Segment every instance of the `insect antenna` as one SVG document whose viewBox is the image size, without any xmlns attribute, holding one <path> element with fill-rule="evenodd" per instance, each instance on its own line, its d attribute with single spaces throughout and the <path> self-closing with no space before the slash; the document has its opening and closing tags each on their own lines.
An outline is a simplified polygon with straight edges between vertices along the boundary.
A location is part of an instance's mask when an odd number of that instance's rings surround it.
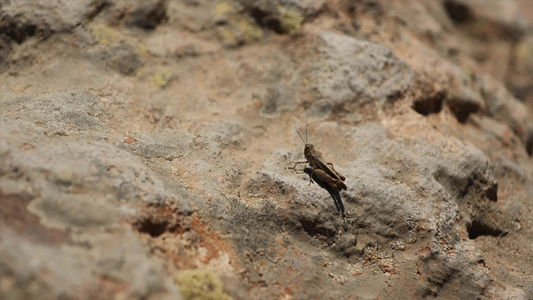
<svg viewBox="0 0 533 300">
<path fill-rule="evenodd" d="M 307 139 L 308 141 L 307 137 L 308 139 L 308 133 L 307 135 L 308 130 L 307 129 L 308 129 L 308 125 L 306 124 L 306 138 L 305 143 L 307 146 Z"/>
<path fill-rule="evenodd" d="M 303 141 L 305 145 L 306 143 L 298 131 L 297 129 L 296 131 L 300 137 L 302 141 L 302 143 Z M 307 130 L 306 128 L 306 132 L 307 134 Z"/>
</svg>

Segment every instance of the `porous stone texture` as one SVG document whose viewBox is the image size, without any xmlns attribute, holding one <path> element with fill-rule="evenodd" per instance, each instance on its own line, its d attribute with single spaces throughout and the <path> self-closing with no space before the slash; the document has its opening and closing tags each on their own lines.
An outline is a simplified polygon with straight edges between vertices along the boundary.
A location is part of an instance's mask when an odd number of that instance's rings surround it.
<svg viewBox="0 0 533 300">
<path fill-rule="evenodd" d="M 528 1 L 491 2 L 488 7 L 475 0 L 413 0 L 406 4 L 387 0 L 343 1 L 214 1 L 200 0 L 164 1 L 84 1 L 0 3 L 0 294 L 7 299 L 395 299 L 533 299 L 533 163 L 531 157 L 533 149 L 533 4 Z M 304 161 L 304 143 L 312 143 L 345 179 L 347 190 L 334 194 L 309 179 L 310 170 L 294 163 Z M 340 195 L 346 215 L 340 213 L 336 195 Z"/>
</svg>

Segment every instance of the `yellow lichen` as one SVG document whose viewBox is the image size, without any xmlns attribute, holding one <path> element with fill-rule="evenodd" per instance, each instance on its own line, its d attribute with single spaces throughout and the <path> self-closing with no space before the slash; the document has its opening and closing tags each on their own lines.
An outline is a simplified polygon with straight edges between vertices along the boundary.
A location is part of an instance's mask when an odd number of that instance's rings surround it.
<svg viewBox="0 0 533 300">
<path fill-rule="evenodd" d="M 224 45 L 233 46 L 237 44 L 237 39 L 235 35 L 231 29 L 226 27 L 220 30 L 220 34 L 222 38 L 222 41 Z"/>
<path fill-rule="evenodd" d="M 229 2 L 225 1 L 224 1 L 217 4 L 215 10 L 215 17 L 221 17 L 232 11 L 234 11 Z"/>
<path fill-rule="evenodd" d="M 240 31 L 245 42 L 255 41 L 258 40 L 262 39 L 263 35 L 263 33 L 262 29 L 245 19 L 243 19 L 238 23 L 238 27 Z"/>
<path fill-rule="evenodd" d="M 300 29 L 305 18 L 298 12 L 292 11 L 279 5 L 278 10 L 279 14 L 279 19 L 282 31 L 291 35 L 297 33 Z"/>
<path fill-rule="evenodd" d="M 531 50 L 529 46 L 526 42 L 521 42 L 523 43 L 518 44 L 515 49 L 515 55 L 517 63 L 521 64 L 525 64 L 533 55 Z"/>
<path fill-rule="evenodd" d="M 164 88 L 168 83 L 168 82 L 172 76 L 173 75 L 169 72 L 165 71 L 161 71 L 154 74 L 151 81 L 151 86 L 156 90 L 158 90 Z"/>
<path fill-rule="evenodd" d="M 232 298 L 224 292 L 223 286 L 219 278 L 213 271 L 207 270 L 192 270 L 190 271 L 186 271 L 177 276 L 176 282 L 180 289 L 181 294 L 184 300 L 219 300 L 217 299 L 226 300 L 231 300 Z"/>
<path fill-rule="evenodd" d="M 142 44 L 138 44 L 136 48 L 136 52 L 142 57 L 144 58 L 148 58 L 150 55 L 150 53 L 144 44 L 140 43 Z"/>
<path fill-rule="evenodd" d="M 91 27 L 91 31 L 100 45 L 109 45 L 115 43 L 116 43 L 122 39 L 122 35 L 119 32 L 112 28 L 104 24 L 96 24 L 92 26 Z"/>
</svg>

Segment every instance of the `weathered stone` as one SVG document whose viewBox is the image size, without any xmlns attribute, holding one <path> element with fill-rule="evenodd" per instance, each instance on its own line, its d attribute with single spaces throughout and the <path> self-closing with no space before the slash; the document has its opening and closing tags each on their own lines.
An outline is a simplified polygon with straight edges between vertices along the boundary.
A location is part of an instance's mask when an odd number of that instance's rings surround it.
<svg viewBox="0 0 533 300">
<path fill-rule="evenodd" d="M 366 299 L 391 298 L 532 299 L 533 213 L 533 182 L 531 109 L 528 100 L 509 93 L 506 83 L 515 75 L 527 80 L 523 49 L 531 23 L 512 11 L 527 4 L 489 4 L 502 10 L 502 15 L 488 12 L 475 1 L 413 1 L 409 6 L 383 1 L 147 1 L 112 0 L 21 6 L 15 2 L 0 6 L 2 26 L 15 25 L 0 36 L 0 122 L 0 294 L 8 298 L 131 299 L 229 298 L 240 299 Z M 313 144 L 344 178 L 347 189 L 338 192 L 315 175 L 308 164 L 301 164 L 305 143 Z M 502 36 L 506 29 L 513 33 L 511 37 Z"/>
<path fill-rule="evenodd" d="M 413 76 L 412 72 L 405 62 L 397 58 L 391 50 L 379 45 L 331 32 L 324 32 L 319 35 L 325 45 L 321 51 L 321 58 L 312 72 L 314 88 L 318 90 L 322 98 L 333 105 L 341 105 L 346 102 L 364 103 L 370 101 L 376 101 L 381 104 L 403 92 L 410 86 Z"/>
</svg>

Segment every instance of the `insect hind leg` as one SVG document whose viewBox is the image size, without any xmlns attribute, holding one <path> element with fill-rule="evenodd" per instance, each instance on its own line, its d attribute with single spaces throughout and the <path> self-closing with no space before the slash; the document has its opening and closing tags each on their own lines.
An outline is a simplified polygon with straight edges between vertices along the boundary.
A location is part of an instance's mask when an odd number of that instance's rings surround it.
<svg viewBox="0 0 533 300">
<path fill-rule="evenodd" d="M 342 181 L 345 181 L 345 177 L 342 175 L 336 170 L 335 169 L 333 164 L 331 163 L 325 163 L 330 166 L 333 171 L 337 174 Z"/>
</svg>

